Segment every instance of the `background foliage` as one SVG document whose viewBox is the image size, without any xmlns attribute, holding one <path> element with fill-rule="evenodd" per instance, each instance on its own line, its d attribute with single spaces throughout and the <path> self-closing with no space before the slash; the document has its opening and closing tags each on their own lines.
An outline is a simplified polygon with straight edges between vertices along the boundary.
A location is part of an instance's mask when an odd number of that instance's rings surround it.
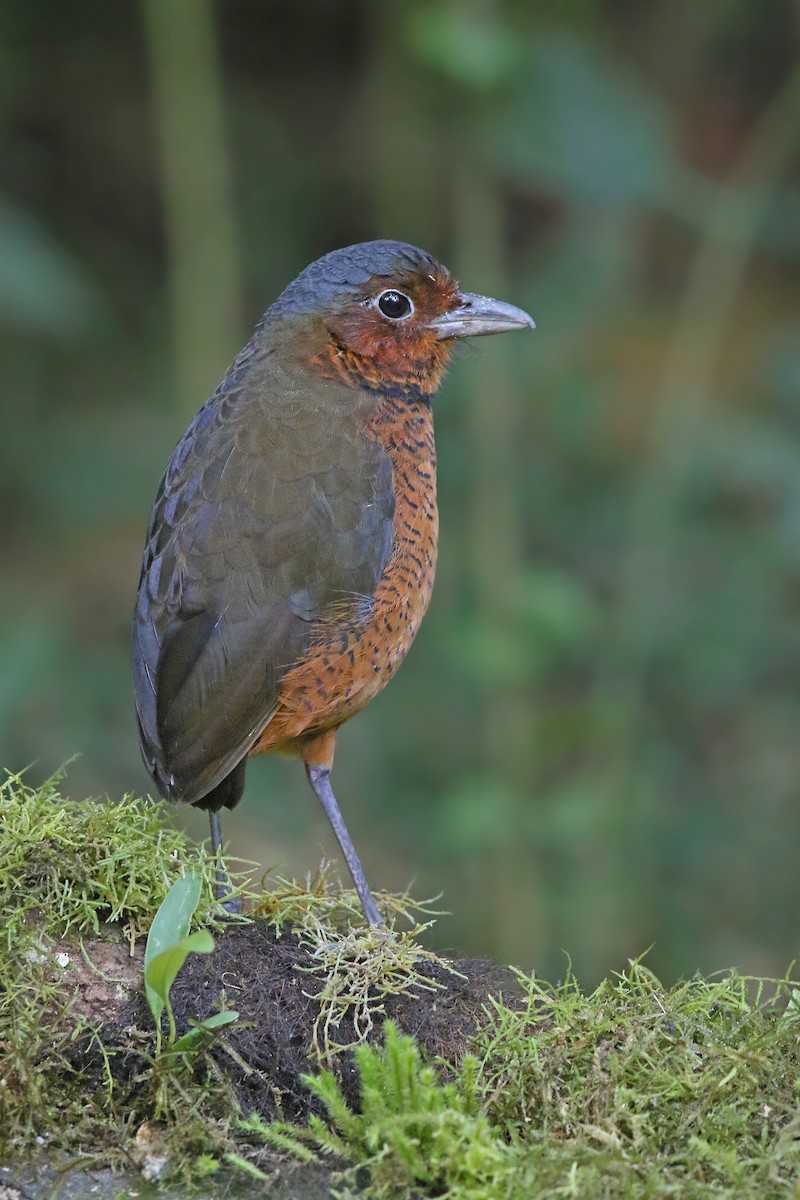
<svg viewBox="0 0 800 1200">
<path fill-rule="evenodd" d="M 466 286 L 527 306 L 540 324 L 535 335 L 482 342 L 464 354 L 437 404 L 443 543 L 434 604 L 407 664 L 387 693 L 339 737 L 338 792 L 373 881 L 443 895 L 455 917 L 439 924 L 439 938 L 558 976 L 564 947 L 587 984 L 655 942 L 650 963 L 663 977 L 733 965 L 778 974 L 798 951 L 798 677 L 800 673 L 800 12 L 790 0 L 646 0 L 410 0 L 406 3 L 168 0 L 117 3 L 7 0 L 0 9 L 0 421 L 1 573 L 0 612 L 0 762 L 38 781 L 79 750 L 69 781 L 74 795 L 149 789 L 136 747 L 128 670 L 129 622 L 147 514 L 170 449 L 266 305 L 306 262 L 335 246 L 382 235 L 419 242 L 454 268 Z M 247 800 L 226 825 L 233 850 L 303 873 L 332 843 L 297 764 L 268 761 L 251 766 Z"/>
</svg>

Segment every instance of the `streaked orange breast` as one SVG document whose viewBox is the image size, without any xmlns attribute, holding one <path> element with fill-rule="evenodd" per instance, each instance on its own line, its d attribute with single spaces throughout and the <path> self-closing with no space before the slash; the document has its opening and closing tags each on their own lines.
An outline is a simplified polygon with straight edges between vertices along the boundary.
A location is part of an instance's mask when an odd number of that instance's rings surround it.
<svg viewBox="0 0 800 1200">
<path fill-rule="evenodd" d="M 393 525 L 393 549 L 371 603 L 365 601 L 360 611 L 348 610 L 333 614 L 320 628 L 310 653 L 284 676 L 277 709 L 251 754 L 273 751 L 299 754 L 305 736 L 337 727 L 361 710 L 388 682 L 407 653 L 427 609 L 433 586 L 438 546 L 438 513 L 436 501 L 436 466 L 432 410 L 427 400 L 386 400 L 369 424 L 367 434 L 380 440 L 390 455 L 396 504 Z"/>
</svg>

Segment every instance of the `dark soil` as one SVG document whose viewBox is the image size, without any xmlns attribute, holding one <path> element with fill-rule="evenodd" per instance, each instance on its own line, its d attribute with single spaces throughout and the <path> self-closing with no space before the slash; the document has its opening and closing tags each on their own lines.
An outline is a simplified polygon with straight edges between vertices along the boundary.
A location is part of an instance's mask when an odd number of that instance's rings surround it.
<svg viewBox="0 0 800 1200">
<path fill-rule="evenodd" d="M 219 1082 L 232 1092 L 243 1114 L 256 1112 L 266 1119 L 304 1120 L 314 1105 L 301 1077 L 319 1067 L 311 1054 L 319 1001 L 313 997 L 325 983 L 323 971 L 289 931 L 277 936 L 273 927 L 260 920 L 251 925 L 235 925 L 218 935 L 212 955 L 189 955 L 170 992 L 178 1035 L 220 1009 L 222 1001 L 240 1014 L 238 1020 L 218 1033 L 210 1053 Z M 72 949 L 64 983 L 75 988 L 72 1012 L 99 1024 L 100 1041 L 111 1052 L 110 1067 L 116 1079 L 130 1083 L 144 1070 L 146 1049 L 152 1052 L 152 1020 L 142 988 L 143 949 L 138 945 L 132 957 L 126 942 L 103 940 L 84 943 L 84 956 Z M 490 994 L 512 1002 L 517 983 L 510 971 L 484 959 L 460 959 L 452 963 L 458 975 L 435 963 L 425 963 L 425 975 L 439 986 L 434 990 L 413 988 L 406 994 L 387 997 L 375 1021 L 374 1035 L 380 1039 L 383 1017 L 391 1018 L 403 1031 L 413 1035 L 427 1054 L 458 1064 L 470 1038 L 486 1018 L 485 1007 Z M 76 1048 L 74 1060 L 90 1087 L 94 1076 L 99 1087 L 106 1064 L 95 1043 L 84 1042 Z M 341 1052 L 327 1064 L 337 1073 L 349 1101 L 358 1104 L 357 1078 L 351 1052 Z M 337 1041 L 346 1045 L 357 1040 L 352 1018 L 346 1017 L 337 1029 Z"/>
</svg>

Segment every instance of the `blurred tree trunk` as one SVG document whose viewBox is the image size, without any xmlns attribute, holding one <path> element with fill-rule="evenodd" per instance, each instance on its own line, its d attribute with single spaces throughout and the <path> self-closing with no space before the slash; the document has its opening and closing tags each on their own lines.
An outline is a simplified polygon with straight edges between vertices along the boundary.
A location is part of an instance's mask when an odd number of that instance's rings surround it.
<svg viewBox="0 0 800 1200">
<path fill-rule="evenodd" d="M 469 586 L 474 598 L 475 630 L 491 643 L 503 647 L 514 633 L 508 598 L 522 567 L 523 549 L 520 511 L 513 476 L 517 459 L 518 403 L 507 346 L 489 337 L 482 340 L 463 385 L 469 418 L 470 451 Z M 507 231 L 501 185 L 476 152 L 472 131 L 477 91 L 454 106 L 460 117 L 457 158 L 452 197 L 456 268 L 466 286 L 507 301 L 513 297 L 507 264 Z M 532 715 L 525 690 L 517 680 L 496 678 L 484 688 L 480 730 L 482 769 L 501 791 L 526 801 L 529 750 L 532 739 Z M 483 895 L 495 944 L 505 946 L 520 921 L 520 898 L 510 880 L 528 877 L 524 897 L 524 936 L 528 944 L 540 942 L 543 905 L 537 879 L 519 862 L 518 840 L 510 836 L 513 830 L 498 828 L 493 839 L 493 876 Z M 454 15 L 465 12 L 488 28 L 505 18 L 494 0 L 469 0 L 464 4 L 450 0 Z M 509 821 L 509 812 L 493 814 L 497 822 Z"/>
<path fill-rule="evenodd" d="M 522 566 L 521 517 L 513 478 L 516 450 L 518 400 L 512 378 L 507 346 L 489 338 L 483 339 L 463 385 L 468 410 L 470 443 L 469 580 L 475 603 L 476 629 L 501 646 L 510 636 L 509 594 Z M 498 299 L 511 299 L 512 287 L 506 267 L 506 242 L 503 206 L 498 187 L 481 166 L 464 160 L 456 175 L 453 202 L 455 221 L 456 261 L 460 277 Z M 525 795 L 529 748 L 533 737 L 532 714 L 520 683 L 508 679 L 498 687 L 494 682 L 485 688 L 480 734 L 483 771 L 520 796 Z M 529 884 L 525 891 L 525 938 L 535 944 L 540 940 L 539 918 L 544 905 L 535 879 L 517 866 L 509 869 L 510 861 L 519 857 L 505 830 L 496 832 L 493 878 L 483 898 L 494 925 L 493 943 L 503 946 L 519 920 L 519 896 L 512 881 L 528 875 Z M 497 813 L 497 821 L 508 820 L 508 813 Z"/>
<path fill-rule="evenodd" d="M 231 171 L 224 122 L 224 94 L 210 0 L 141 0 L 152 76 L 153 109 L 160 150 L 162 195 L 170 266 L 169 286 L 174 350 L 175 396 L 178 411 L 187 416 L 197 410 L 242 342 L 241 283 L 234 214 L 231 199 Z"/>
</svg>

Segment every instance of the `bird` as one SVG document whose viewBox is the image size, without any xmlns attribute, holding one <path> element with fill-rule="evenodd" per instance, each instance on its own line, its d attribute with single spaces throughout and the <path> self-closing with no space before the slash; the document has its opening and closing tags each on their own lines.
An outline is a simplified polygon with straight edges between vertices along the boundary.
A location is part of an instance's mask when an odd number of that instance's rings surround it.
<svg viewBox="0 0 800 1200">
<path fill-rule="evenodd" d="M 263 314 L 255 331 L 180 439 L 163 474 L 149 521 L 133 620 L 132 665 L 140 747 L 147 768 L 162 796 L 209 811 L 213 855 L 222 864 L 221 809 L 234 809 L 243 795 L 248 757 L 268 752 L 298 756 L 337 838 L 369 926 L 383 928 L 382 919 L 330 785 L 337 731 L 383 689 L 405 657 L 430 602 L 437 558 L 438 520 L 432 401 L 460 339 L 536 327 L 528 313 L 510 304 L 461 290 L 452 274 L 424 250 L 402 242 L 378 239 L 334 250 L 308 265 Z M 217 867 L 218 898 L 235 906 L 222 866 Z"/>
</svg>

